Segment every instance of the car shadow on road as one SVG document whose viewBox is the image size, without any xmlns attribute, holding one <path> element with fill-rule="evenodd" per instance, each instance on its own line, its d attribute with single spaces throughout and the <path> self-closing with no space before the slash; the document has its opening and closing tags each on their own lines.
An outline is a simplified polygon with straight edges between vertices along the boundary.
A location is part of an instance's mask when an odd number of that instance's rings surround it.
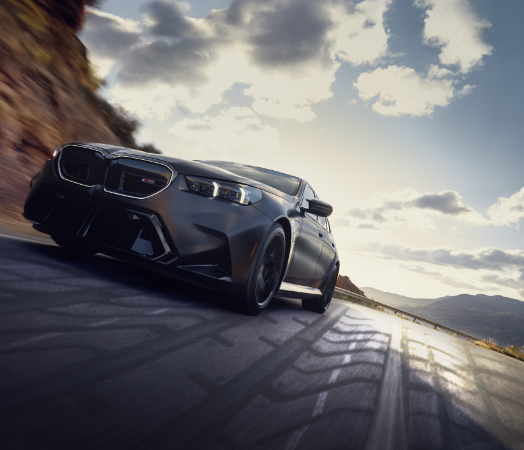
<svg viewBox="0 0 524 450">
<path fill-rule="evenodd" d="M 437 345 L 399 320 L 400 332 L 384 320 L 375 320 L 378 312 L 335 300 L 324 316 L 302 310 L 298 301 L 276 298 L 265 313 L 256 318 L 234 313 L 228 298 L 205 289 L 165 277 L 104 256 L 85 258 L 75 257 L 54 246 L 18 242 L 4 247 L 0 260 L 0 337 L 0 436 L 14 448 L 86 448 L 311 449 L 508 449 L 495 435 L 518 433 L 518 427 L 506 420 L 495 406 L 502 403 L 519 412 L 519 400 L 486 386 L 485 378 L 498 379 L 515 394 L 521 385 L 519 378 L 507 373 L 505 367 L 484 362 L 484 356 L 444 343 Z M 397 409 L 388 409 L 393 401 Z"/>
</svg>

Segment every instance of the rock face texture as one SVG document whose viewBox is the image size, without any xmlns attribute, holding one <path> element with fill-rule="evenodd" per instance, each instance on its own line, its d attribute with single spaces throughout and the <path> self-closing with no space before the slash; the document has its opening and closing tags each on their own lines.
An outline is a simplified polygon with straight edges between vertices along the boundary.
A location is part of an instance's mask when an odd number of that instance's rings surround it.
<svg viewBox="0 0 524 450">
<path fill-rule="evenodd" d="M 353 282 L 351 282 L 350 278 L 346 276 L 339 275 L 338 278 L 336 285 L 338 287 L 360 295 L 365 296 L 364 292 L 357 287 Z"/>
<path fill-rule="evenodd" d="M 92 100 L 100 83 L 93 74 L 86 55 L 86 49 L 74 33 L 82 25 L 85 0 L 2 0 L 0 6 L 0 217 L 4 222 L 11 217 L 18 222 L 29 187 L 30 179 L 35 175 L 57 146 L 72 141 L 102 142 L 119 145 L 120 141 L 109 128 L 103 114 Z"/>
</svg>

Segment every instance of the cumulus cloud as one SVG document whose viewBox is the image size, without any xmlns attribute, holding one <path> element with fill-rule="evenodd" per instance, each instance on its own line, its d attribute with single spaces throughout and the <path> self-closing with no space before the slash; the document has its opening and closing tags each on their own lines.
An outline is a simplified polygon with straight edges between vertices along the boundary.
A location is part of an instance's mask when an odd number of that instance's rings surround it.
<svg viewBox="0 0 524 450">
<path fill-rule="evenodd" d="M 90 59 L 98 70 L 99 76 L 104 77 L 110 73 L 117 63 L 119 58 L 137 44 L 142 41 L 141 31 L 139 22 L 122 18 L 118 16 L 100 11 L 92 8 L 88 8 L 89 21 L 87 20 L 82 33 L 82 40 L 90 52 Z"/>
<path fill-rule="evenodd" d="M 394 244 L 384 244 L 380 242 L 365 243 L 354 246 L 364 255 L 373 258 L 379 258 L 391 261 L 398 261 L 401 269 L 408 270 L 450 286 L 478 291 L 499 291 L 500 287 L 516 290 L 520 295 L 524 295 L 524 250 L 512 250 L 508 251 L 494 248 L 486 248 L 474 250 L 462 250 L 445 247 L 423 248 L 415 248 Z M 438 271 L 433 270 L 438 267 Z"/>
<path fill-rule="evenodd" d="M 457 80 L 452 71 L 434 64 L 429 69 L 426 74 L 420 73 L 409 67 L 392 65 L 386 68 L 380 68 L 361 74 L 354 84 L 363 100 L 368 101 L 375 99 L 371 109 L 384 116 L 396 116 L 407 115 L 416 116 L 431 115 L 437 106 L 446 107 L 454 96 L 461 97 L 472 92 L 475 86 L 467 85 L 455 92 L 453 85 Z M 467 0 L 414 0 L 417 6 L 426 10 L 424 29 L 424 42 L 440 48 L 439 61 L 442 66 L 456 66 L 463 75 L 481 63 L 484 56 L 491 54 L 492 48 L 482 40 L 482 32 L 491 25 L 478 18 Z"/>
<path fill-rule="evenodd" d="M 376 0 L 374 1 L 364 1 L 354 5 L 347 3 L 335 4 L 331 10 L 331 18 L 334 25 L 331 34 L 332 40 L 337 51 L 337 56 L 341 59 L 357 65 L 376 61 L 387 52 L 389 35 L 384 26 L 384 15 L 393 0 Z M 351 13 L 348 13 L 348 8 L 351 8 Z"/>
<path fill-rule="evenodd" d="M 426 43 L 442 48 L 438 59 L 442 65 L 457 65 L 462 73 L 468 72 L 481 63 L 483 56 L 491 54 L 492 47 L 485 43 L 482 38 L 483 31 L 491 25 L 477 16 L 467 0 L 415 0 L 415 4 L 421 8 L 427 9 L 424 24 L 424 39 Z"/>
<path fill-rule="evenodd" d="M 477 86 L 473 85 L 473 86 L 466 84 L 459 90 L 456 93 L 457 96 L 460 97 L 467 95 L 468 95 L 473 92 L 473 89 Z"/>
<path fill-rule="evenodd" d="M 448 76 L 448 71 L 439 69 L 434 66 L 429 70 L 425 77 L 411 68 L 393 65 L 384 69 L 380 68 L 361 74 L 353 86 L 359 90 L 359 97 L 367 102 L 375 98 L 372 108 L 375 112 L 385 116 L 393 116 L 410 115 L 414 116 L 431 115 L 436 106 L 447 106 L 453 96 L 454 90 L 452 86 L 453 82 Z"/>
<path fill-rule="evenodd" d="M 460 214 L 472 212 L 472 209 L 464 206 L 461 202 L 461 198 L 456 191 L 451 191 L 447 190 L 437 194 L 430 193 L 426 193 L 419 197 L 411 201 L 410 206 L 417 208 L 434 210 L 446 215 L 451 215 L 455 216 Z"/>
<path fill-rule="evenodd" d="M 312 105 L 332 97 L 331 86 L 340 63 L 337 58 L 359 64 L 375 61 L 387 51 L 387 35 L 383 25 L 383 16 L 392 0 L 364 0 L 355 6 L 341 0 L 267 0 L 262 2 L 251 0 L 236 0 L 226 9 L 212 11 L 206 18 L 198 19 L 188 16 L 188 5 L 166 0 L 151 0 L 144 8 L 145 20 L 139 33 L 136 28 L 126 33 L 121 27 L 123 19 L 91 9 L 82 38 L 94 55 L 105 56 L 108 68 L 114 68 L 118 84 L 111 92 L 115 101 L 139 115 L 163 120 L 168 117 L 173 107 L 181 105 L 196 113 L 205 113 L 209 107 L 222 102 L 224 93 L 237 83 L 247 84 L 244 95 L 253 99 L 252 109 L 260 114 L 281 119 L 292 119 L 304 122 L 312 120 L 315 116 Z M 111 50 L 113 41 L 123 43 Z"/>
<path fill-rule="evenodd" d="M 149 33 L 155 36 L 174 37 L 178 38 L 192 36 L 197 37 L 199 33 L 196 28 L 184 14 L 189 11 L 190 7 L 188 3 L 180 3 L 168 2 L 160 0 L 153 0 L 145 4 L 146 21 L 149 27 Z"/>
<path fill-rule="evenodd" d="M 461 197 L 456 191 L 449 190 L 438 193 L 420 193 L 413 189 L 404 189 L 390 193 L 374 193 L 367 200 L 364 207 L 351 208 L 347 213 L 350 217 L 363 221 L 370 221 L 390 226 L 405 224 L 411 229 L 426 230 L 436 229 L 432 217 L 437 216 L 448 216 L 477 225 L 485 225 L 489 221 L 472 208 L 464 206 Z"/>
<path fill-rule="evenodd" d="M 269 126 L 262 125 L 261 121 L 250 108 L 232 107 L 215 117 L 206 116 L 202 119 L 185 119 L 175 124 L 168 132 L 184 139 L 198 143 L 197 151 L 211 150 L 224 152 L 230 149 L 245 146 L 251 146 L 256 148 L 275 149 L 280 145 L 277 130 Z"/>
<path fill-rule="evenodd" d="M 446 247 L 430 248 L 413 248 L 395 244 L 385 244 L 378 242 L 372 242 L 359 247 L 380 257 L 405 261 L 409 261 L 443 266 L 476 270 L 502 271 L 510 269 L 515 270 L 524 270 L 524 251 L 520 250 L 505 251 L 500 249 L 490 248 L 481 249 L 473 251 L 459 250 Z"/>
<path fill-rule="evenodd" d="M 249 24 L 249 41 L 252 45 L 251 55 L 254 60 L 263 67 L 287 66 L 308 61 L 313 59 L 323 61 L 328 65 L 332 65 L 332 52 L 326 35 L 332 24 L 327 8 L 323 7 L 322 3 L 309 1 L 303 2 L 289 1 L 287 2 L 273 2 L 270 7 L 263 8 L 252 15 Z"/>
<path fill-rule="evenodd" d="M 141 24 L 90 8 L 82 36 L 102 77 L 114 73 L 117 84 L 111 91 L 114 103 L 119 103 L 140 116 L 165 120 L 178 105 L 194 113 L 204 114 L 211 106 L 223 103 L 224 94 L 236 84 L 247 85 L 242 93 L 252 101 L 251 108 L 259 114 L 283 120 L 311 121 L 315 118 L 314 105 L 332 97 L 331 87 L 342 61 L 355 65 L 380 64 L 388 53 L 389 32 L 384 25 L 384 17 L 393 0 L 366 0 L 355 3 L 345 0 L 234 0 L 226 9 L 212 10 L 205 19 L 190 17 L 190 5 L 169 0 L 151 0 L 143 6 L 144 18 Z M 476 16 L 466 0 L 416 0 L 417 5 L 426 10 L 424 42 L 441 47 L 440 66 L 434 64 L 422 73 L 408 67 L 393 65 L 362 73 L 354 84 L 363 100 L 371 101 L 374 112 L 387 116 L 431 115 L 437 106 L 446 107 L 453 97 L 469 94 L 475 86 L 466 85 L 456 92 L 453 86 L 457 79 L 451 71 L 441 66 L 458 67 L 463 74 L 478 65 L 492 49 L 482 41 L 482 31 L 489 25 Z"/>
<path fill-rule="evenodd" d="M 488 208 L 487 212 L 492 221 L 495 225 L 515 225 L 518 227 L 520 219 L 524 217 L 524 187 L 522 189 L 508 198 L 504 197 L 500 197 L 496 203 Z"/>
</svg>

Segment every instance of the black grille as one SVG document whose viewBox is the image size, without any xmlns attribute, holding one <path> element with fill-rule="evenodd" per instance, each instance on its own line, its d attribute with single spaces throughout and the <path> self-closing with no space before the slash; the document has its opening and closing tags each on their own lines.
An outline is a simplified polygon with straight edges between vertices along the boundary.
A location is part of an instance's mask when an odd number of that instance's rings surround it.
<svg viewBox="0 0 524 450">
<path fill-rule="evenodd" d="M 144 198 L 157 193 L 166 188 L 172 179 L 174 173 L 165 165 L 137 158 L 127 157 L 120 157 L 112 159 L 110 155 L 107 160 L 102 153 L 90 148 L 72 145 L 64 148 L 59 158 L 59 167 L 62 178 L 77 183 L 87 186 L 103 185 L 106 191 L 136 198 Z"/>
<path fill-rule="evenodd" d="M 103 154 L 95 150 L 82 147 L 68 146 L 62 150 L 59 161 L 60 172 L 63 178 L 78 183 L 89 186 L 93 186 L 98 184 L 102 184 L 105 176 L 105 163 Z"/>
<path fill-rule="evenodd" d="M 114 192 L 137 197 L 144 197 L 152 195 L 165 188 L 171 180 L 172 174 L 170 170 L 165 166 L 142 160 L 126 158 L 120 158 L 112 161 L 108 167 L 105 184 L 106 189 Z"/>
</svg>

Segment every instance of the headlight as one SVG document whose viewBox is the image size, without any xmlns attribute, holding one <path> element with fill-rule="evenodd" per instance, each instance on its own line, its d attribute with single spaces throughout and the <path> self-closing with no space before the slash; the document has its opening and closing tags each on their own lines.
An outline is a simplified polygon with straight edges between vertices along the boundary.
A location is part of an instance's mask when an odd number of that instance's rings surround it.
<svg viewBox="0 0 524 450">
<path fill-rule="evenodd" d="M 189 176 L 185 176 L 188 187 L 191 191 L 210 197 L 218 198 L 244 205 L 253 204 L 261 200 L 262 198 L 262 193 L 259 189 L 249 186 L 242 185 Z"/>
</svg>

